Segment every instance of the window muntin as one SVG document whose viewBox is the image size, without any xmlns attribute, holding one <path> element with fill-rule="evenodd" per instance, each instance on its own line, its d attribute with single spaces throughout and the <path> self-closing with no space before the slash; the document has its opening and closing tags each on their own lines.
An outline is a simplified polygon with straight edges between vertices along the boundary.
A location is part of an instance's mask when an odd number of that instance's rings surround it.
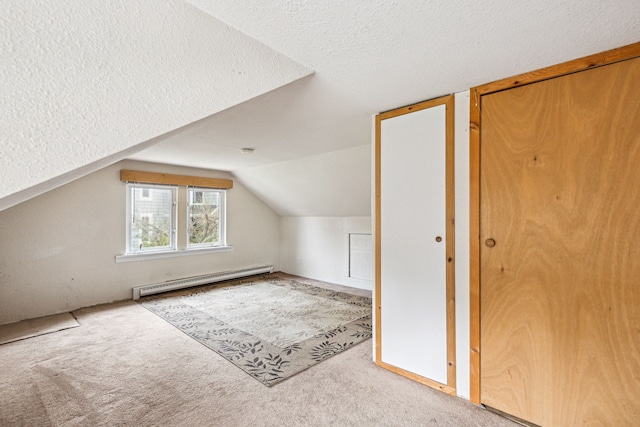
<svg viewBox="0 0 640 427">
<path fill-rule="evenodd" d="M 224 190 L 193 187 L 188 187 L 187 202 L 187 248 L 195 248 L 217 246 L 225 246 L 225 207 L 226 191 Z"/>
<path fill-rule="evenodd" d="M 146 252 L 176 250 L 175 226 L 176 220 L 176 194 L 177 188 L 173 186 L 127 183 L 128 202 L 127 217 L 127 253 L 132 254 Z"/>
</svg>

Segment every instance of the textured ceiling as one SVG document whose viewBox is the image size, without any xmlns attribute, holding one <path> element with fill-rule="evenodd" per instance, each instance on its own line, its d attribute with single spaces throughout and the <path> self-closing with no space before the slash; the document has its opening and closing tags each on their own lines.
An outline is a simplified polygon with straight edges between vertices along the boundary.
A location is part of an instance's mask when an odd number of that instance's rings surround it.
<svg viewBox="0 0 640 427">
<path fill-rule="evenodd" d="M 310 74 L 311 70 L 181 0 L 154 2 L 143 0 L 112 1 L 40 0 L 6 0 L 0 10 L 0 129 L 0 177 L 0 210 L 123 158 L 133 146 L 140 150 L 140 144 L 199 119 L 206 117 Z"/>
<path fill-rule="evenodd" d="M 640 40 L 640 2 L 636 0 L 618 0 L 603 2 L 599 0 L 539 0 L 535 2 L 452 0 L 408 1 L 260 1 L 188 0 L 193 5 L 315 71 L 313 76 L 213 116 L 170 136 L 166 141 L 138 154 L 134 158 L 233 171 L 357 146 L 371 142 L 371 114 L 466 89 L 476 85 L 632 43 Z M 242 156 L 240 147 L 256 147 L 254 156 Z"/>
<path fill-rule="evenodd" d="M 336 182 L 366 181 L 371 168 L 364 146 L 371 143 L 371 114 L 443 95 L 488 82 L 636 42 L 640 40 L 640 0 L 542 0 L 527 2 L 508 0 L 353 1 L 249 0 L 238 2 L 223 0 L 112 1 L 36 0 L 8 0 L 11 5 L 0 10 L 1 100 L 0 168 L 4 184 L 0 190 L 0 210 L 124 158 L 232 171 L 238 179 L 283 215 L 368 215 L 369 186 L 338 186 L 331 195 L 323 187 L 327 173 Z M 290 192 L 276 202 L 269 193 L 271 188 L 289 188 Z M 255 147 L 254 155 L 242 155 L 241 147 Z M 327 162 L 343 153 L 350 162 Z M 312 202 L 304 193 L 326 197 Z M 360 199 L 357 210 L 349 200 Z"/>
</svg>

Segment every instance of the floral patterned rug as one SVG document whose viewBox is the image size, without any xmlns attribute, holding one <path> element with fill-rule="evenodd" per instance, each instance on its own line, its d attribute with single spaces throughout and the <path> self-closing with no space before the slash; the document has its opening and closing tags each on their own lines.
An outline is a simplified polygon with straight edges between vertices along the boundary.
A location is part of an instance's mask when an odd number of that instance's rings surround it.
<svg viewBox="0 0 640 427">
<path fill-rule="evenodd" d="M 193 338 L 216 352 L 265 385 L 271 386 L 371 337 L 371 299 L 308 285 L 292 279 L 270 275 L 252 279 L 223 283 L 144 298 L 139 301 L 141 305 Z"/>
</svg>

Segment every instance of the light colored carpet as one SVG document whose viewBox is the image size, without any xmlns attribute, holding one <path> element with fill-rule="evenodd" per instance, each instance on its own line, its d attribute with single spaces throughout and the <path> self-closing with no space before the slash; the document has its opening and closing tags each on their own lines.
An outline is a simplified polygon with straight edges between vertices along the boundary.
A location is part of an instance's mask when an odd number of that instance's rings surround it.
<svg viewBox="0 0 640 427">
<path fill-rule="evenodd" d="M 139 303 L 197 341 L 216 352 L 266 386 L 272 386 L 371 337 L 371 298 L 318 287 L 289 278 L 274 274 L 264 276 L 206 286 L 142 299 Z"/>
<path fill-rule="evenodd" d="M 2 325 L 0 327 L 0 345 L 3 344 L 63 330 L 80 326 L 75 319 L 69 312 L 60 314 L 33 319 Z"/>
<path fill-rule="evenodd" d="M 516 426 L 512 422 L 477 407 L 466 401 L 446 395 L 375 366 L 372 361 L 370 340 L 306 370 L 271 388 L 263 386 L 216 354 L 131 300 L 73 312 L 82 326 L 0 346 L 0 426 L 343 426 Z"/>
</svg>

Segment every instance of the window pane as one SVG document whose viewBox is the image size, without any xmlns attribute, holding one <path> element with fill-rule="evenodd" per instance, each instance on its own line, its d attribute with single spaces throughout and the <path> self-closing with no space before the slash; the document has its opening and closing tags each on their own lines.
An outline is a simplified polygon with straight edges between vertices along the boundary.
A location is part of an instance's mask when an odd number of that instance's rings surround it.
<svg viewBox="0 0 640 427">
<path fill-rule="evenodd" d="M 134 253 L 146 250 L 169 249 L 173 247 L 172 230 L 173 196 L 172 188 L 144 187 L 132 185 L 130 191 L 131 216 L 129 220 L 130 234 L 129 250 Z"/>
<path fill-rule="evenodd" d="M 223 225 L 223 192 L 215 190 L 189 189 L 189 197 L 188 216 L 189 220 L 188 231 L 189 237 L 188 242 L 189 246 L 200 245 L 214 245 L 221 244 L 221 232 Z"/>
</svg>

